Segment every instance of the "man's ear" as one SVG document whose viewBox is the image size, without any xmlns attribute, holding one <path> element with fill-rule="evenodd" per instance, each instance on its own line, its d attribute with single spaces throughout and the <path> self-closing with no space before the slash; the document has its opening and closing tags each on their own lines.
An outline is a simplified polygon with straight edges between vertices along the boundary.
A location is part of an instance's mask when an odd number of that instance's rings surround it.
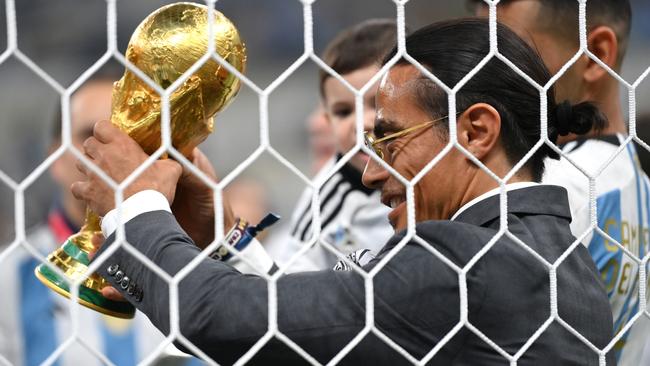
<svg viewBox="0 0 650 366">
<path fill-rule="evenodd" d="M 610 27 L 602 26 L 598 26 L 588 33 L 587 44 L 589 51 L 593 54 L 605 64 L 615 71 L 618 67 L 617 62 L 619 46 L 615 32 Z M 607 71 L 604 69 L 593 60 L 589 59 L 589 62 L 583 74 L 584 80 L 592 83 L 601 79 L 602 77 L 607 75 Z"/>
<path fill-rule="evenodd" d="M 478 103 L 471 106 L 457 118 L 457 130 L 458 142 L 473 155 L 478 159 L 482 160 L 493 150 L 499 139 L 501 124 L 501 119 L 499 114 L 495 108 L 488 104 L 484 103 Z"/>
</svg>

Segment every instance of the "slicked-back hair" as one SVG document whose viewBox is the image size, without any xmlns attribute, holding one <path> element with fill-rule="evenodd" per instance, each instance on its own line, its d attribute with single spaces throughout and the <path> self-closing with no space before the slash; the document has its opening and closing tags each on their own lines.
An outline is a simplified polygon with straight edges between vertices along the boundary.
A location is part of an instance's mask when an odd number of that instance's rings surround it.
<svg viewBox="0 0 650 366">
<path fill-rule="evenodd" d="M 384 57 L 395 45 L 397 41 L 397 29 L 396 22 L 391 19 L 370 19 L 340 32 L 327 46 L 322 56 L 324 62 L 341 76 L 375 64 L 380 65 Z M 324 83 L 331 75 L 323 70 L 319 71 L 319 85 L 322 99 L 326 98 L 324 91 Z"/>
<path fill-rule="evenodd" d="M 627 49 L 632 20 L 630 0 L 587 0 L 586 9 L 587 33 L 599 26 L 606 26 L 611 28 L 616 35 L 618 43 L 617 66 L 621 66 Z M 535 0 L 541 4 L 541 10 L 537 20 L 537 25 L 542 29 L 577 45 L 579 41 L 579 9 L 577 0 Z M 480 5 L 488 6 L 483 0 L 467 0 L 468 7 L 472 9 Z M 499 5 L 515 2 L 521 0 L 500 0 Z"/>
<path fill-rule="evenodd" d="M 487 103 L 497 110 L 501 119 L 500 141 L 509 162 L 513 167 L 531 150 L 540 139 L 540 95 L 537 89 L 499 59 L 493 57 L 456 93 L 456 110 L 461 113 L 475 103 Z M 486 57 L 490 49 L 488 19 L 469 18 L 436 23 L 416 31 L 405 40 L 408 54 L 430 71 L 447 86 L 453 87 L 468 74 Z M 497 39 L 501 53 L 538 84 L 545 85 L 551 76 L 537 52 L 505 25 L 498 24 Z M 415 96 L 423 111 L 427 112 L 433 119 L 448 115 L 448 98 L 444 90 L 423 74 L 415 85 Z M 607 122 L 604 117 L 590 102 L 570 107 L 572 132 L 584 134 L 592 128 L 599 129 Z M 544 170 L 544 159 L 558 156 L 548 145 L 542 145 L 527 161 L 520 172 L 527 171 L 535 181 L 540 181 Z M 554 142 L 560 133 L 554 89 L 550 87 L 547 94 L 547 123 L 549 139 Z M 436 125 L 443 136 L 447 136 L 448 123 L 441 123 Z M 384 62 L 389 61 L 397 52 L 396 48 L 386 56 Z M 401 59 L 396 65 L 408 64 L 407 60 Z"/>
</svg>

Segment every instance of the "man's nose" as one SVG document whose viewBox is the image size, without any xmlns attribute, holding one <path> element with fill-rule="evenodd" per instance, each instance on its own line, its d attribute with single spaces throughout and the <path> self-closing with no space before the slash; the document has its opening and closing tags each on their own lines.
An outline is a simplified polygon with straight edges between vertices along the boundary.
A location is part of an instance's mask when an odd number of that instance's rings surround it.
<svg viewBox="0 0 650 366">
<path fill-rule="evenodd" d="M 363 124 L 364 131 L 372 131 L 374 127 L 374 123 L 376 116 L 376 112 L 374 107 L 369 107 L 364 109 L 364 121 L 363 119 L 364 126 Z"/>
<path fill-rule="evenodd" d="M 366 187 L 376 189 L 381 189 L 384 183 L 389 176 L 389 172 L 381 166 L 382 165 L 371 158 L 367 163 L 362 176 L 362 182 Z"/>
</svg>

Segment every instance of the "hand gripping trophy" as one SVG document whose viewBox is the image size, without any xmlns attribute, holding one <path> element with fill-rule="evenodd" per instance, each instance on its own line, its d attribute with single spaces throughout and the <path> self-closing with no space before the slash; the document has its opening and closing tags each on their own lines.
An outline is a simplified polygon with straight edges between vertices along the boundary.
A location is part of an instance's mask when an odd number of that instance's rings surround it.
<svg viewBox="0 0 650 366">
<path fill-rule="evenodd" d="M 126 53 L 127 59 L 162 88 L 167 88 L 202 57 L 208 52 L 208 7 L 192 3 L 177 3 L 160 8 L 148 16 L 137 28 L 131 38 Z M 212 117 L 228 105 L 238 92 L 241 81 L 211 58 L 170 95 L 169 102 L 172 145 L 180 152 L 186 156 L 213 131 Z M 111 121 L 137 141 L 148 155 L 154 152 L 161 146 L 161 97 L 150 87 L 127 69 L 123 77 L 113 87 Z M 70 297 L 70 282 L 85 277 L 89 263 L 88 254 L 95 250 L 91 240 L 94 234 L 100 230 L 99 217 L 88 209 L 83 227 L 60 247 L 47 257 L 51 265 L 60 269 L 66 275 L 62 277 L 43 263 L 35 269 L 35 274 L 45 285 L 63 296 Z M 217 11 L 209 9 L 213 22 L 215 48 L 219 55 L 240 72 L 244 71 L 246 60 L 246 50 L 235 27 L 227 18 Z M 133 318 L 136 309 L 127 302 L 113 301 L 101 296 L 101 290 L 109 284 L 94 272 L 79 285 L 78 302 L 85 306 L 105 314 L 122 318 Z"/>
</svg>

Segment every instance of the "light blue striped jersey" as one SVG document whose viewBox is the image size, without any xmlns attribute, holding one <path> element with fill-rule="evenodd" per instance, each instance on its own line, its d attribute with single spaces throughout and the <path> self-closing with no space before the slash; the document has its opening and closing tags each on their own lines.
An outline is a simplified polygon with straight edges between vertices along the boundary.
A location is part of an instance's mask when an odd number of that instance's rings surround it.
<svg viewBox="0 0 650 366">
<path fill-rule="evenodd" d="M 581 139 L 566 144 L 562 149 L 566 157 L 559 161 L 548 159 L 543 183 L 555 184 L 565 187 L 568 191 L 573 220 L 571 226 L 573 234 L 579 238 L 584 235 L 582 241 L 588 248 L 599 270 L 612 307 L 615 334 L 620 332 L 639 311 L 639 264 L 634 257 L 642 259 L 648 252 L 649 246 L 648 230 L 650 226 L 650 182 L 642 170 L 633 144 L 627 144 L 619 151 L 625 137 L 621 135 Z M 650 330 L 650 320 L 641 316 L 614 346 L 614 350 L 621 365 L 639 365 Z M 590 175 L 599 174 L 595 181 L 596 224 L 606 235 L 590 229 L 590 220 L 589 180 L 578 168 L 570 163 L 568 158 Z M 625 250 L 621 249 L 614 241 L 618 242 Z"/>
<path fill-rule="evenodd" d="M 39 263 L 23 246 L 15 248 L 8 252 L 0 264 L 0 292 L 2 296 L 0 303 L 0 356 L 11 364 L 21 366 L 39 365 L 45 360 L 72 336 L 73 324 L 68 300 L 45 287 L 34 275 L 34 269 Z M 132 365 L 136 364 L 155 351 L 165 338 L 149 321 L 143 314 L 137 313 L 134 320 L 124 320 L 105 316 L 86 308 L 79 306 L 78 319 L 79 328 L 76 340 L 64 348 L 53 364 L 63 366 L 83 366 L 104 365 L 92 352 L 97 351 L 105 355 L 114 365 Z M 59 245 L 49 227 L 45 225 L 33 231 L 27 238 L 28 243 L 44 256 Z"/>
</svg>

